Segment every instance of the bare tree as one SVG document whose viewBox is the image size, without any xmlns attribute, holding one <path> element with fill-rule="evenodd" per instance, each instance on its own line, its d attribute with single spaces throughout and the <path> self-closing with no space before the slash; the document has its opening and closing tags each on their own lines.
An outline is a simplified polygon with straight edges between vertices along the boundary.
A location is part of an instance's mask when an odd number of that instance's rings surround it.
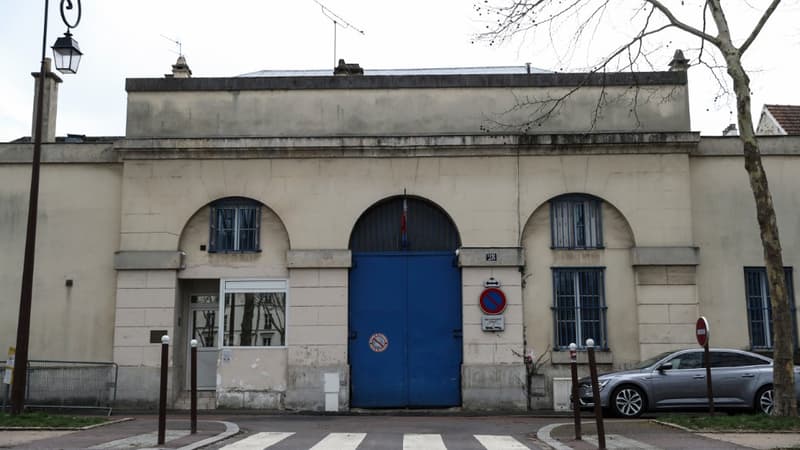
<svg viewBox="0 0 800 450">
<path fill-rule="evenodd" d="M 630 12 L 625 28 L 634 30 L 621 38 L 623 44 L 607 49 L 600 60 L 588 68 L 589 73 L 611 70 L 635 70 L 642 66 L 652 66 L 649 56 L 664 45 L 665 35 L 679 33 L 698 40 L 694 65 L 704 66 L 713 72 L 723 95 L 731 93 L 727 86 L 732 85 L 746 169 L 755 201 L 771 300 L 774 335 L 774 414 L 784 416 L 798 416 L 794 390 L 792 321 L 775 210 L 752 121 L 750 79 L 742 61 L 743 56 L 759 35 L 782 0 L 773 0 L 762 10 L 757 10 L 748 3 L 743 3 L 754 10 L 752 26 L 741 43 L 736 44 L 721 0 L 630 0 L 626 1 L 596 0 L 482 0 L 474 5 L 476 13 L 489 19 L 486 31 L 478 37 L 492 45 L 519 37 L 524 40 L 544 35 L 545 39 L 558 54 L 559 60 L 567 60 L 577 52 L 582 40 L 594 38 L 599 26 L 626 11 Z M 529 122 L 518 125 L 525 130 L 548 119 L 562 98 L 520 102 L 517 107 L 534 105 Z M 565 29 L 571 33 L 568 39 L 557 38 Z"/>
</svg>

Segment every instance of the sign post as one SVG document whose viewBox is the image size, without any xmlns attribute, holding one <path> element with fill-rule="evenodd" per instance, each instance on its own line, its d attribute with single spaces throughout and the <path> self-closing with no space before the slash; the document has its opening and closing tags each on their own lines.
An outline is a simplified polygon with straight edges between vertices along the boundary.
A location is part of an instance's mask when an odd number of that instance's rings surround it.
<svg viewBox="0 0 800 450">
<path fill-rule="evenodd" d="M 709 411 L 710 415 L 714 416 L 714 405 L 712 383 L 709 344 L 709 338 L 710 336 L 708 322 L 704 316 L 701 316 L 696 323 L 696 336 L 698 344 L 704 348 L 704 363 L 706 370 L 707 390 L 707 394 L 709 405 Z"/>
</svg>

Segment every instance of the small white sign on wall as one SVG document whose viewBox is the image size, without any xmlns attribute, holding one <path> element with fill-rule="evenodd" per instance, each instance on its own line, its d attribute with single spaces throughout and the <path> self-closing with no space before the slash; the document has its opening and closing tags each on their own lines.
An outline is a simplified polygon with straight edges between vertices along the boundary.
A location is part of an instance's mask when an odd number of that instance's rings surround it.
<svg viewBox="0 0 800 450">
<path fill-rule="evenodd" d="M 495 332 L 504 331 L 504 315 L 483 315 L 481 320 L 482 330 L 484 331 Z"/>
</svg>

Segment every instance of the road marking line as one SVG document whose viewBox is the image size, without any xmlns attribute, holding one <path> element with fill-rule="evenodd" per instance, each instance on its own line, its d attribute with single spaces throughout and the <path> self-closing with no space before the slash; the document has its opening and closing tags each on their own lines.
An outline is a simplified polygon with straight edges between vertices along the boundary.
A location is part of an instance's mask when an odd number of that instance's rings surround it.
<svg viewBox="0 0 800 450">
<path fill-rule="evenodd" d="M 91 447 L 89 448 L 96 449 L 123 448 L 133 448 L 152 447 L 157 445 L 158 437 L 158 432 L 152 432 L 150 433 L 142 434 L 97 445 Z M 190 430 L 165 430 L 165 442 L 167 442 L 187 436 L 190 434 Z"/>
<path fill-rule="evenodd" d="M 487 450 L 529 450 L 529 448 L 521 443 L 513 437 L 504 435 L 473 435 Z"/>
<path fill-rule="evenodd" d="M 271 446 L 285 439 L 294 434 L 293 432 L 261 432 L 223 447 L 219 450 L 262 450 Z"/>
<path fill-rule="evenodd" d="M 632 449 L 655 450 L 661 450 L 658 448 L 645 443 L 619 435 L 614 434 L 606 435 L 606 448 L 611 449 Z M 598 437 L 597 435 L 583 435 L 583 440 L 595 446 L 599 446 Z"/>
<path fill-rule="evenodd" d="M 321 441 L 312 447 L 310 450 L 355 450 L 365 437 L 367 433 L 331 433 Z"/>
<path fill-rule="evenodd" d="M 404 434 L 403 443 L 403 450 L 447 450 L 440 434 Z"/>
</svg>

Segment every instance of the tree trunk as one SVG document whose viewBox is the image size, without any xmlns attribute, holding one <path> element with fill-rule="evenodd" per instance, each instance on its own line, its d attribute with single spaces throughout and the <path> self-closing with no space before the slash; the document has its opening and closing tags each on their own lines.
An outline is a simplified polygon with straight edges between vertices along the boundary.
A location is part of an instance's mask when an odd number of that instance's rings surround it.
<svg viewBox="0 0 800 450">
<path fill-rule="evenodd" d="M 731 46 L 723 45 L 721 49 L 726 60 L 729 74 L 733 81 L 737 104 L 737 113 L 740 132 L 740 138 L 743 143 L 744 161 L 756 205 L 757 219 L 760 231 L 772 309 L 773 353 L 774 414 L 781 416 L 798 416 L 794 383 L 792 311 L 789 304 L 776 216 L 766 174 L 763 167 L 759 148 L 752 121 L 749 79 L 742 65 L 739 51 Z"/>
</svg>

